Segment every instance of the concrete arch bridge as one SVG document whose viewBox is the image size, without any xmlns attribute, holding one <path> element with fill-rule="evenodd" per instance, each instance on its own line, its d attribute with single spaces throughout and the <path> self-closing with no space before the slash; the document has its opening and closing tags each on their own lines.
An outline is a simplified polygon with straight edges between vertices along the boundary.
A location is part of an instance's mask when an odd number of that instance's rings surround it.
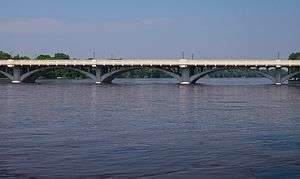
<svg viewBox="0 0 300 179">
<path fill-rule="evenodd" d="M 177 79 L 179 84 L 193 84 L 205 76 L 218 71 L 236 69 L 255 72 L 256 73 L 271 80 L 273 84 L 279 85 L 300 74 L 300 61 L 278 60 L 254 59 L 203 59 L 121 59 L 99 59 L 87 60 L 81 59 L 83 60 L 0 60 L 0 73 L 10 79 L 12 83 L 19 83 L 23 82 L 34 81 L 37 73 L 53 69 L 64 69 L 78 72 L 93 80 L 96 84 L 105 83 L 109 83 L 122 74 L 133 70 L 149 68 L 154 69 L 166 74 L 171 77 Z M 287 73 L 283 74 L 284 69 Z"/>
</svg>

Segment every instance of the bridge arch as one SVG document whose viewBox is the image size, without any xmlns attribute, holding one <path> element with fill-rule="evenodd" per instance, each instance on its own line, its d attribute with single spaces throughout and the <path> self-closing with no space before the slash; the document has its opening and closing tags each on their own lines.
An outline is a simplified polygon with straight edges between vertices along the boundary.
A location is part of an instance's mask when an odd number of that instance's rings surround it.
<svg viewBox="0 0 300 179">
<path fill-rule="evenodd" d="M 13 80 L 13 75 L 10 74 L 6 72 L 0 70 L 0 74 L 4 75 L 6 77 L 10 80 Z"/>
<path fill-rule="evenodd" d="M 258 69 L 243 68 L 239 67 L 227 68 L 229 67 L 223 67 L 221 68 L 215 68 L 199 73 L 192 76 L 190 78 L 191 83 L 195 83 L 200 79 L 207 75 L 215 72 L 222 71 L 230 69 L 239 69 L 247 71 L 252 71 L 265 77 L 270 80 L 274 83 L 276 83 L 276 78 L 269 74 L 262 71 Z"/>
<path fill-rule="evenodd" d="M 287 82 L 288 80 L 300 74 L 300 71 L 296 72 L 295 72 L 287 75 L 281 79 L 281 83 Z"/>
<path fill-rule="evenodd" d="M 127 68 L 122 68 L 108 73 L 103 75 L 101 78 L 102 83 L 110 83 L 116 78 L 122 74 L 131 71 L 141 69 L 151 69 L 159 71 L 170 76 L 171 77 L 175 78 L 176 80 L 181 81 L 181 79 L 180 75 L 177 74 L 172 72 L 165 69 L 160 68 L 156 67 L 125 67 Z"/>
<path fill-rule="evenodd" d="M 44 67 L 33 70 L 26 73 L 22 75 L 21 76 L 20 80 L 21 82 L 32 76 L 32 75 L 37 73 L 39 72 L 55 69 L 61 69 L 75 71 L 80 73 L 93 80 L 97 79 L 96 78 L 96 76 L 91 73 L 85 71 L 77 68 L 67 67 L 58 67 L 54 66 L 56 67 Z"/>
</svg>

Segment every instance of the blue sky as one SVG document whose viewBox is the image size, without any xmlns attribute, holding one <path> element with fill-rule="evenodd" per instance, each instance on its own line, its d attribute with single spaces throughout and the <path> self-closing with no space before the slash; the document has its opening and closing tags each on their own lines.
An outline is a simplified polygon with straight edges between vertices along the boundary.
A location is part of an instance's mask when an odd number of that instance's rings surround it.
<svg viewBox="0 0 300 179">
<path fill-rule="evenodd" d="M 116 57 L 180 57 L 181 51 L 185 51 L 187 57 L 194 53 L 197 58 L 273 58 L 279 50 L 282 57 L 287 57 L 289 53 L 300 50 L 300 0 L 294 0 L 1 0 L 0 13 L 0 49 L 16 54 L 22 54 L 32 56 L 42 53 L 52 53 L 60 51 L 70 54 L 74 57 L 90 57 L 95 50 L 97 57 L 108 57 L 112 54 Z"/>
</svg>

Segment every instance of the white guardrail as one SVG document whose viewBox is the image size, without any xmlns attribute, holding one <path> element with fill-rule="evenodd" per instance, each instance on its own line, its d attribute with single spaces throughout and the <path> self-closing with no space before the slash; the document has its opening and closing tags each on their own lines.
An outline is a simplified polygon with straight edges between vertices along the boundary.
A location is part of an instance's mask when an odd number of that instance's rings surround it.
<svg viewBox="0 0 300 179">
<path fill-rule="evenodd" d="M 104 65 L 111 66 L 275 66 L 279 67 L 284 66 L 282 67 L 295 66 L 300 66 L 300 61 L 294 60 L 276 60 L 254 59 L 193 59 L 195 60 L 187 59 L 96 59 L 94 60 L 0 60 L 0 66 L 60 66 L 101 66 L 106 66 Z"/>
</svg>

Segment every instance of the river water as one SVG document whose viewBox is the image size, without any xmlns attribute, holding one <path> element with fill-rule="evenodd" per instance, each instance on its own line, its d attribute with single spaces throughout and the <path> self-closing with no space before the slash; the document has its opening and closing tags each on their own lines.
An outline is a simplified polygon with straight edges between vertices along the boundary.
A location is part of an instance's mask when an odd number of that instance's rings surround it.
<svg viewBox="0 0 300 179">
<path fill-rule="evenodd" d="M 191 86 L 181 86 L 166 80 L 118 80 L 117 84 L 109 85 L 79 84 L 22 84 L 18 85 L 0 84 L 0 177 L 7 178 L 63 178 L 174 178 L 300 178 L 300 86 L 287 85 L 281 86 L 268 85 L 266 80 L 258 79 L 234 79 L 210 80 L 206 79 L 204 83 Z"/>
</svg>

